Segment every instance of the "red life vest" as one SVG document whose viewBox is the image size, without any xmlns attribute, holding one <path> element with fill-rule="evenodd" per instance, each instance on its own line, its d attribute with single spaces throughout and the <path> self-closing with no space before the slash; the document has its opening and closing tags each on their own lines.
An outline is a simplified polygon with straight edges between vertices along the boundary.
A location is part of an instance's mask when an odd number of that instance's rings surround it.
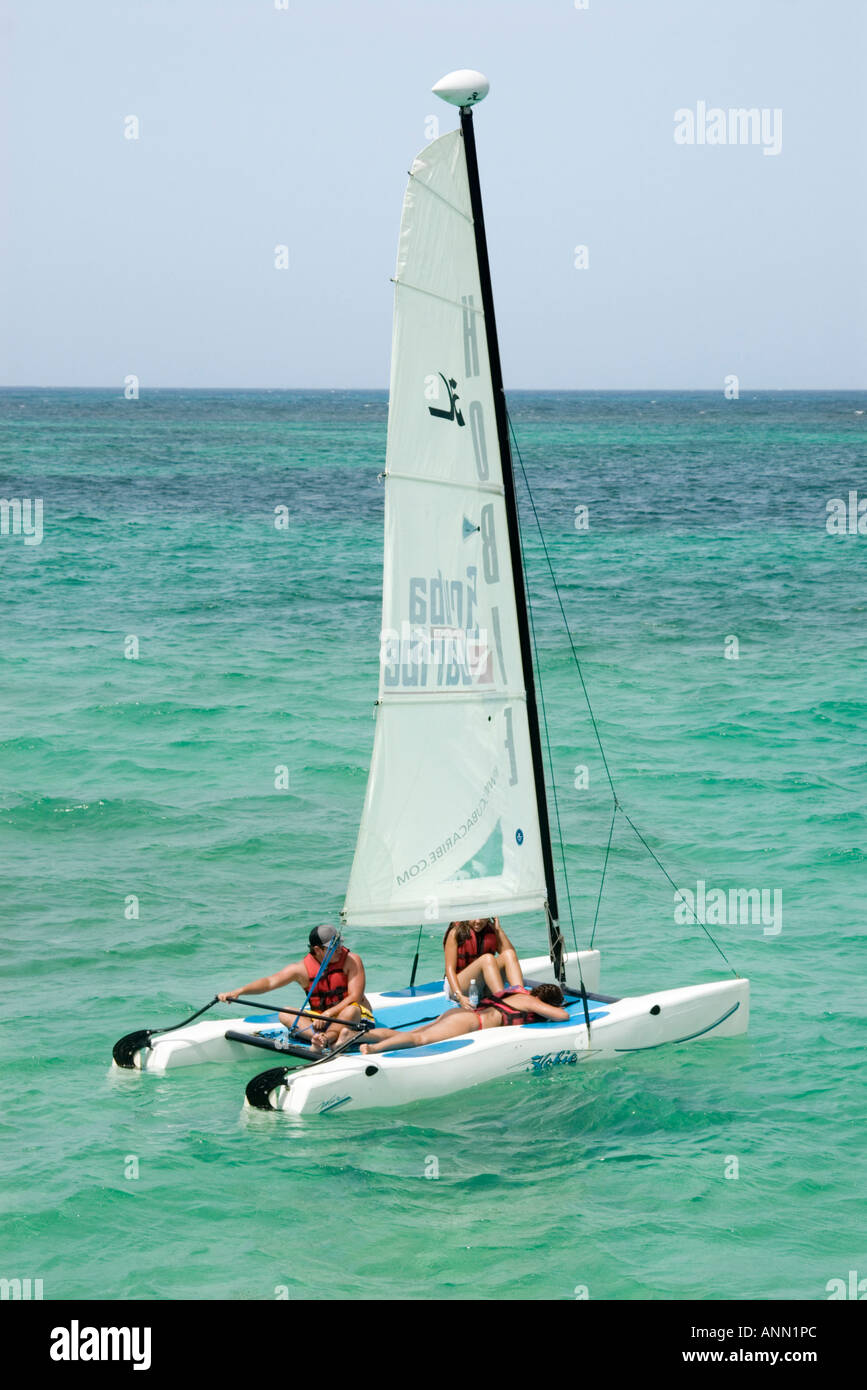
<svg viewBox="0 0 867 1390">
<path fill-rule="evenodd" d="M 486 926 L 480 934 L 475 929 L 471 929 L 470 936 L 462 942 L 457 942 L 457 956 L 456 973 L 460 973 L 465 967 L 485 953 L 496 954 L 499 948 L 499 942 L 497 934 L 492 926 Z M 450 927 L 444 936 L 444 946 L 452 929 Z"/>
<path fill-rule="evenodd" d="M 503 1021 L 503 1026 L 514 1026 L 531 1023 L 546 1021 L 543 1016 L 511 1007 L 505 1002 L 507 995 L 517 993 L 529 994 L 531 992 L 524 988 L 512 987 L 495 995 L 485 998 L 476 1009 L 477 1014 L 487 1008 L 494 1008 L 501 1014 Z"/>
<path fill-rule="evenodd" d="M 331 957 L 325 970 L 318 981 L 315 991 L 309 998 L 309 1005 L 312 1009 L 320 1011 L 327 1009 L 344 999 L 348 993 L 349 983 L 344 965 L 349 953 L 348 948 L 340 947 Z M 312 985 L 322 965 L 312 954 L 307 954 L 303 963 L 308 975 L 308 988 Z"/>
</svg>

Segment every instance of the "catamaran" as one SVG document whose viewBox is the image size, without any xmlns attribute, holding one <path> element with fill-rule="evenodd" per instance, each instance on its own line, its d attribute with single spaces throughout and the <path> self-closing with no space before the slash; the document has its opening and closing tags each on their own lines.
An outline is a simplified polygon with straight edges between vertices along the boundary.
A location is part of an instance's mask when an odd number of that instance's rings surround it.
<svg viewBox="0 0 867 1390">
<path fill-rule="evenodd" d="M 177 1029 L 130 1034 L 114 1046 L 115 1065 L 160 1073 L 193 1063 L 248 1059 L 255 1047 L 280 1055 L 280 1062 L 248 1083 L 245 1105 L 305 1115 L 407 1104 L 500 1078 L 582 1064 L 696 1039 L 740 1035 L 748 1028 L 749 981 L 739 977 L 623 998 L 600 994 L 600 955 L 596 949 L 566 951 L 560 924 L 513 464 L 498 347 L 474 134 L 473 109 L 490 90 L 482 73 L 460 69 L 439 81 L 432 91 L 460 111 L 460 126 L 428 144 L 412 164 L 403 207 L 397 264 L 385 479 L 385 530 L 380 671 L 373 752 L 358 838 L 341 919 L 344 929 L 398 928 L 535 912 L 547 928 L 547 953 L 520 962 L 527 982 L 560 982 L 570 1019 L 489 1029 L 405 1050 L 362 1055 L 354 1044 L 324 1056 L 293 1037 L 267 1005 L 240 1021 L 192 1021 Z M 378 1026 L 413 1029 L 455 1005 L 441 980 L 368 995 Z"/>
</svg>

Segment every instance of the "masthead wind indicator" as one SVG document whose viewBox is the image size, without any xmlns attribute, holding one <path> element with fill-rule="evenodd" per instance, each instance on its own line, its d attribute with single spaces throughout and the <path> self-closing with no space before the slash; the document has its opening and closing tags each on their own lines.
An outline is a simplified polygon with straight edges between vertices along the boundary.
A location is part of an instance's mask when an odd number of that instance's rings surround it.
<svg viewBox="0 0 867 1390">
<path fill-rule="evenodd" d="M 485 76 L 479 71 L 468 69 L 463 69 L 451 72 L 439 80 L 432 88 L 433 93 L 453 105 L 460 107 L 470 107 L 481 101 L 488 93 L 490 84 Z"/>
</svg>

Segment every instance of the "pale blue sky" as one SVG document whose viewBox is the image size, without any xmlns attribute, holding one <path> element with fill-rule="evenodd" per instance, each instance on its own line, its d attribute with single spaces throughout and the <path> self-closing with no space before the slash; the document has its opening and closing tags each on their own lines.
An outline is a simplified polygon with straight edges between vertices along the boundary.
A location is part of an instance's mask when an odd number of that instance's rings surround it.
<svg viewBox="0 0 867 1390">
<path fill-rule="evenodd" d="M 867 367 L 863 71 L 867 54 L 867 6 L 860 0 L 594 0 L 584 12 L 566 0 L 290 0 L 285 11 L 266 0 L 4 0 L 3 329 L 0 384 L 114 386 L 136 372 L 143 390 L 153 386 L 387 387 L 394 259 L 405 175 L 433 112 L 447 131 L 458 116 L 429 93 L 431 84 L 454 67 L 481 67 L 492 83 L 476 125 L 506 386 L 541 388 L 721 388 L 726 373 L 737 373 L 742 388 L 861 388 Z M 697 104 L 782 109 L 782 151 L 767 157 L 758 146 L 678 146 L 673 139 L 674 111 Z M 272 268 L 277 243 L 290 246 L 290 270 Z M 573 247 L 589 245 L 589 270 L 573 268 Z M 122 138 L 125 115 L 141 121 L 139 141 Z"/>
</svg>

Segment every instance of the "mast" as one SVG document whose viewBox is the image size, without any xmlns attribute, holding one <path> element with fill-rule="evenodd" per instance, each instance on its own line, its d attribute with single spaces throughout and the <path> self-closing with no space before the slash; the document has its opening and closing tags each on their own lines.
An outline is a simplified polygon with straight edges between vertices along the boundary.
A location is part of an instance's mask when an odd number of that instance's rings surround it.
<svg viewBox="0 0 867 1390">
<path fill-rule="evenodd" d="M 521 550 L 516 497 L 505 400 L 497 336 L 471 105 L 460 105 L 461 132 L 464 142 L 489 363 L 491 374 L 498 443 L 504 485 L 505 505 L 528 720 L 530 742 L 547 896 L 547 918 L 552 961 L 557 979 L 564 980 L 563 943 L 558 921 L 559 917 L 535 685 L 532 651 Z"/>
</svg>

